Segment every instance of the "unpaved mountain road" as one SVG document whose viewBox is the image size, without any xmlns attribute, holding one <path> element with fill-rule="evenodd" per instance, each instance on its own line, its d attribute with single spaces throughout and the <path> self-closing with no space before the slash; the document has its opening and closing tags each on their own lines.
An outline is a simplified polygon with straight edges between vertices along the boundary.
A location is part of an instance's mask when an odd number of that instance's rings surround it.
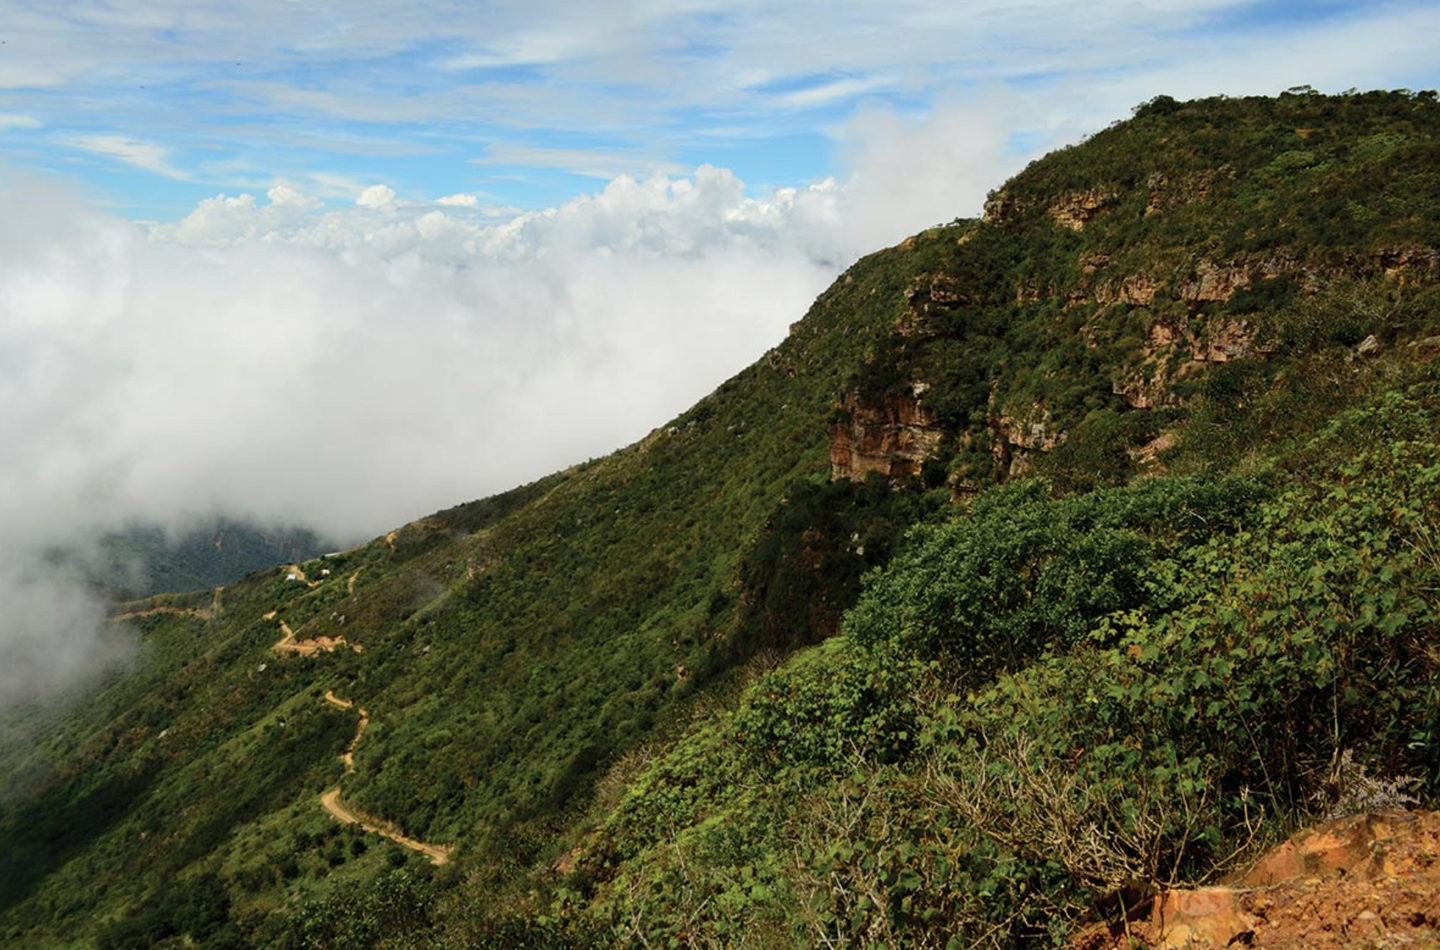
<svg viewBox="0 0 1440 950">
<path fill-rule="evenodd" d="M 320 803 L 330 815 L 343 823 L 357 825 L 368 832 L 380 835 L 396 844 L 424 855 L 438 866 L 448 862 L 455 845 L 439 845 L 419 841 L 405 835 L 398 825 L 368 814 L 343 802 L 340 796 L 341 790 L 338 785 L 320 796 Z M 305 640 L 298 640 L 293 628 L 273 610 L 263 615 L 262 620 L 277 622 L 282 636 L 271 646 L 274 652 L 281 655 L 312 656 L 323 652 L 329 653 L 343 646 L 349 646 L 357 653 L 363 652 L 361 645 L 348 643 L 345 638 L 320 636 Z M 359 717 L 355 735 L 341 757 L 348 775 L 355 773 L 354 753 L 370 721 L 368 709 L 356 706 L 354 700 L 341 698 L 331 689 L 324 693 L 324 702 L 341 709 L 355 709 Z M 305 579 L 298 566 L 292 566 L 289 571 L 299 580 Z M 349 579 L 348 592 L 352 593 L 358 570 Z"/>
<path fill-rule="evenodd" d="M 342 823 L 359 825 L 365 831 L 378 834 L 401 846 L 425 855 L 436 865 L 446 864 L 455 846 L 430 844 L 406 836 L 397 825 L 370 815 L 344 803 L 340 797 L 341 790 L 338 785 L 320 796 L 321 803 L 327 812 Z M 346 767 L 346 774 L 355 774 L 354 752 L 369 723 L 369 713 L 364 707 L 356 707 L 354 701 L 341 698 L 331 690 L 327 690 L 324 697 L 326 702 L 341 709 L 355 709 L 359 717 L 356 733 L 341 757 Z"/>
<path fill-rule="evenodd" d="M 443 846 L 421 842 L 406 836 L 393 824 L 374 817 L 345 804 L 340 798 L 340 789 L 338 786 L 321 795 L 321 802 L 326 811 L 341 822 L 358 825 L 366 831 L 380 835 L 399 845 L 423 854 L 438 866 L 448 862 L 455 845 Z"/>
<path fill-rule="evenodd" d="M 282 619 L 277 621 L 282 634 L 281 638 L 271 647 L 273 651 L 280 654 L 290 653 L 303 656 L 311 656 L 321 652 L 331 652 L 343 646 L 349 646 L 357 653 L 363 652 L 363 647 L 358 644 L 350 644 L 343 636 L 335 637 L 320 636 L 302 641 L 296 639 L 296 635 L 287 622 Z M 264 615 L 263 620 L 276 620 L 276 612 L 272 611 Z"/>
</svg>

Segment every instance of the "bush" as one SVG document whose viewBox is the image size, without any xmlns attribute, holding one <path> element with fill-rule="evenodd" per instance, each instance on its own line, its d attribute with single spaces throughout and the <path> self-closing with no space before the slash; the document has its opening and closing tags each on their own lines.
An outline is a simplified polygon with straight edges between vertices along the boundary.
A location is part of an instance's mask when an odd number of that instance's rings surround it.
<svg viewBox="0 0 1440 950">
<path fill-rule="evenodd" d="M 865 593 L 847 618 L 845 631 L 863 647 L 892 641 L 914 657 L 943 660 L 949 673 L 965 683 L 980 683 L 1003 671 L 1017 669 L 1047 649 L 1061 649 L 1081 642 L 1100 618 L 1147 602 L 1146 572 L 1159 543 L 1189 543 L 1234 525 L 1263 493 L 1256 483 L 1244 480 L 1173 479 L 1151 480 L 1129 487 L 1058 500 L 1050 498 L 1043 483 L 1034 479 L 979 495 L 969 516 L 943 526 L 919 528 L 910 537 L 910 550 L 869 582 Z"/>
</svg>

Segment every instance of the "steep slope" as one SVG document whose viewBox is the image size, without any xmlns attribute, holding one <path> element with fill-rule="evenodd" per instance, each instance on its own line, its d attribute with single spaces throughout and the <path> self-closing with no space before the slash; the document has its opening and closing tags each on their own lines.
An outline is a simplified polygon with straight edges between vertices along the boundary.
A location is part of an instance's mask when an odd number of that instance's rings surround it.
<svg viewBox="0 0 1440 950">
<path fill-rule="evenodd" d="M 1432 212 L 1440 198 L 1433 99 L 1373 93 L 1346 97 L 1287 95 L 1274 100 L 1205 100 L 1182 105 L 1162 98 L 1137 109 L 1137 117 L 1033 164 L 992 195 L 974 240 L 952 250 L 937 270 L 913 277 L 905 318 L 851 389 L 836 442 L 863 441 L 869 418 L 909 414 L 926 423 L 909 471 L 925 467 L 963 493 L 1033 469 L 1071 488 L 1117 483 L 1160 455 L 1193 466 L 1223 466 L 1293 430 L 1304 431 L 1334 410 L 1336 394 L 1349 388 L 1350 367 L 1332 365 L 1373 335 L 1364 356 L 1404 339 L 1416 343 L 1434 330 L 1440 235 Z M 863 471 L 875 464 L 849 459 L 842 443 L 836 469 Z"/>
<path fill-rule="evenodd" d="M 883 542 L 864 555 L 849 549 L 851 526 L 896 505 L 888 491 L 828 487 L 825 430 L 833 396 L 879 330 L 896 319 L 907 259 L 928 260 L 953 234 L 857 263 L 778 347 L 681 417 L 632 447 L 501 496 L 443 511 L 350 552 L 258 573 L 219 592 L 127 605 L 123 611 L 147 638 L 142 667 L 111 684 L 34 749 L 10 748 L 5 757 L 27 781 L 23 803 L 4 814 L 0 909 L 9 939 L 45 942 L 82 938 L 109 915 L 121 921 L 161 904 L 174 877 L 223 871 L 266 906 L 329 866 L 318 857 L 333 832 L 315 798 L 332 780 L 351 725 L 320 697 L 327 686 L 365 705 L 373 720 L 345 788 L 345 801 L 421 840 L 453 843 L 477 862 L 534 860 L 602 765 L 639 741 L 671 727 L 678 710 L 755 650 L 811 640 L 832 631 L 864 565 L 881 557 Z M 836 500 L 835 550 L 814 551 L 840 569 L 789 601 L 806 630 L 757 621 L 764 605 L 787 610 L 772 591 L 747 588 L 741 575 L 769 578 L 786 552 L 755 553 L 795 490 Z M 276 643 L 334 645 L 341 649 L 274 650 Z M 298 840 L 300 871 L 282 876 Z M 378 850 L 364 861 L 384 867 Z"/>
<path fill-rule="evenodd" d="M 993 195 L 985 220 L 938 227 L 854 264 L 773 351 L 641 443 L 503 495 L 443 511 L 352 551 L 257 573 L 223 589 L 125 607 L 147 646 L 141 662 L 70 714 L 14 713 L 0 732 L 0 934 L 13 946 L 533 946 L 1041 944 L 1127 895 L 1208 871 L 1272 825 L 1251 826 L 1245 796 L 1257 795 L 1275 829 L 1303 814 L 1319 762 L 1369 741 L 1373 768 L 1419 772 L 1440 729 L 1421 714 L 1366 718 L 1364 696 L 1418 711 L 1434 682 L 1429 546 L 1434 524 L 1427 429 L 1440 415 L 1430 377 L 1440 324 L 1440 108 L 1431 94 L 1148 102 L 1133 119 L 1035 164 Z M 1245 624 L 1251 581 L 1338 599 L 1316 642 Z M 1077 800 L 1107 807 L 1122 849 L 1056 858 L 1054 828 L 1021 815 Z M 324 811 L 320 795 L 340 784 L 347 809 L 409 840 L 449 848 L 443 867 Z M 1321 579 L 1278 570 L 1346 551 L 1356 564 Z M 1379 624 L 1404 643 L 1384 650 L 1359 636 L 1339 647 L 1323 636 Z M 1126 839 L 1147 801 L 1169 803 L 1156 833 Z M 1225 717 L 1216 683 L 1247 691 L 1243 716 Z M 364 742 L 328 692 L 367 710 Z M 897 556 L 853 612 L 862 572 Z M 1112 783 L 1025 785 L 1026 761 L 1042 775 Z M 1307 509 L 1333 513 L 1306 534 L 1286 527 Z M 1277 644 L 1261 658 L 1215 654 L 1251 641 Z M 1046 791 L 1050 799 L 968 794 L 998 787 Z M 1318 650 L 1346 675 L 1312 682 Z M 1325 611 L 1295 593 L 1289 618 Z M 1236 665 L 1279 680 L 1235 680 Z"/>
<path fill-rule="evenodd" d="M 1351 815 L 1440 792 L 1435 696 L 1440 695 L 1439 559 L 1440 389 L 1436 385 L 1437 106 L 1433 93 L 1147 103 L 1133 120 L 1035 164 L 993 196 L 985 221 L 934 271 L 912 279 L 907 314 L 851 387 L 831 428 L 834 476 L 871 472 L 946 486 L 967 508 L 947 523 L 920 527 L 846 617 L 845 633 L 756 681 L 731 710 L 697 726 L 639 775 L 578 849 L 550 907 L 562 936 L 595 927 L 620 946 L 1052 946 L 1086 918 L 1123 927 L 1179 883 L 1214 879 L 1259 845 L 1328 810 Z"/>
</svg>

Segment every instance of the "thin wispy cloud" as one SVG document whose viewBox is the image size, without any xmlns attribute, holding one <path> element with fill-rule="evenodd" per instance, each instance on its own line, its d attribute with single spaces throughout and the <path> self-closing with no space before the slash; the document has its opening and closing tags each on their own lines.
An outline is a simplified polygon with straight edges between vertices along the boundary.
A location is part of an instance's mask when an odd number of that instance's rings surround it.
<svg viewBox="0 0 1440 950">
<path fill-rule="evenodd" d="M 107 157 L 176 181 L 233 191 L 254 181 L 224 169 L 271 165 L 271 174 L 299 180 L 318 172 L 381 180 L 401 194 L 455 194 L 475 188 L 472 160 L 485 144 L 548 173 L 496 193 L 497 203 L 536 208 L 559 203 L 587 186 L 580 178 L 694 167 L 719 160 L 749 179 L 796 184 L 845 172 L 831 147 L 834 132 L 857 107 L 874 100 L 917 116 L 943 102 L 1005 88 L 1030 103 L 1007 118 L 1028 139 L 1056 145 L 1083 123 L 1055 117 L 1081 115 L 1087 128 L 1119 118 L 1136 102 L 1160 93 L 1272 93 L 1304 81 L 1331 92 L 1352 86 L 1434 86 L 1437 68 L 1429 49 L 1438 24 L 1434 0 L 1308 4 L 1285 0 L 1141 0 L 1085 4 L 1040 0 L 1021 5 L 985 0 L 863 0 L 839 5 L 813 0 L 776 4 L 698 0 L 677 4 L 602 7 L 566 0 L 533 3 L 432 1 L 409 5 L 402 16 L 378 0 L 295 4 L 282 0 L 241 0 L 221 7 L 138 0 L 119 6 L 95 0 L 68 3 L 63 16 L 43 15 L 13 0 L 0 4 L 7 42 L 0 64 L 0 114 L 33 120 L 3 127 L 57 170 L 89 139 L 112 143 Z M 176 184 L 169 206 L 204 195 Z M 736 129 L 733 143 L 716 143 L 715 129 Z M 119 195 L 147 217 L 146 199 Z"/>
<path fill-rule="evenodd" d="M 864 79 L 848 78 L 835 80 L 818 85 L 785 93 L 779 97 L 784 104 L 793 108 L 806 108 L 850 100 L 895 85 L 894 80 L 884 76 L 874 76 Z"/>
<path fill-rule="evenodd" d="M 677 162 L 660 160 L 652 153 L 639 150 L 575 149 L 548 148 L 501 143 L 497 143 L 488 147 L 482 157 L 474 159 L 476 164 L 527 168 L 544 168 L 559 169 L 578 176 L 607 180 L 624 176 L 642 176 L 655 173 L 678 174 L 687 170 Z"/>
<path fill-rule="evenodd" d="M 67 144 L 93 154 L 116 159 L 126 164 L 169 178 L 188 181 L 189 175 L 173 166 L 170 161 L 170 149 L 153 143 L 143 142 L 121 135 L 80 135 L 67 139 Z"/>
</svg>

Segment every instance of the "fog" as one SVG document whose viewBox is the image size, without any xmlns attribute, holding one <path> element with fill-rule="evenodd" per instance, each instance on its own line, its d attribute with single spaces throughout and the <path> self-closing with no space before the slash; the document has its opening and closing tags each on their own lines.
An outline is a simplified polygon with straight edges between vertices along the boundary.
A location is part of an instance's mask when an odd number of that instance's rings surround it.
<svg viewBox="0 0 1440 950">
<path fill-rule="evenodd" d="M 302 527 L 351 544 L 452 504 L 509 488 L 631 442 L 681 411 L 780 341 L 820 291 L 853 259 L 931 223 L 978 212 L 984 194 L 1003 174 L 1002 138 L 984 116 L 957 107 L 920 122 L 867 111 L 840 134 L 851 163 L 845 177 L 754 197 L 730 171 L 704 166 L 685 176 L 614 180 L 601 190 L 545 211 L 497 217 L 463 195 L 406 203 L 379 182 L 336 210 L 282 182 L 262 194 L 216 195 L 177 222 L 138 224 L 112 216 L 52 181 L 10 177 L 0 194 L 0 439 L 0 521 L 8 536 L 0 552 L 0 705 L 44 695 L 126 656 L 123 644 L 76 578 L 44 558 L 56 546 L 83 552 L 104 532 L 140 522 L 178 531 L 218 516 Z"/>
</svg>

